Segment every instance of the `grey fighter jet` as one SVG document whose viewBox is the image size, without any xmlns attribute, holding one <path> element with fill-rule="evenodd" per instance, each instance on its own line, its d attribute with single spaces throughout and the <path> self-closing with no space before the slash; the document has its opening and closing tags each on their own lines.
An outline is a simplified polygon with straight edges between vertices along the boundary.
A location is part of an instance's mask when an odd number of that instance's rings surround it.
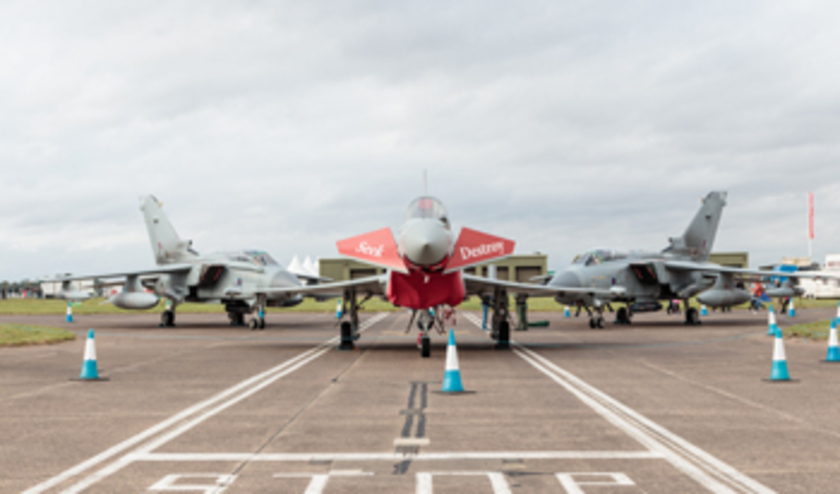
<svg viewBox="0 0 840 494">
<path fill-rule="evenodd" d="M 777 274 L 777 272 L 726 267 L 708 262 L 726 199 L 726 192 L 711 192 L 702 201 L 702 205 L 682 236 L 670 239 L 668 246 L 660 252 L 627 251 L 608 249 L 596 249 L 577 256 L 572 265 L 549 280 L 544 288 L 559 291 L 554 297 L 559 303 L 585 309 L 590 314 L 590 327 L 604 327 L 603 309 L 611 309 L 610 302 L 625 302 L 627 307 L 618 308 L 616 322 L 620 324 L 629 324 L 633 313 L 661 310 L 661 301 L 679 299 L 685 303 L 685 324 L 695 325 L 700 323 L 697 309 L 688 307 L 688 299 L 697 295 L 700 302 L 712 307 L 726 307 L 746 302 L 750 299 L 750 293 L 737 285 L 737 280 L 756 278 Z M 562 292 L 574 288 L 590 288 L 600 293 L 585 294 Z M 784 273 L 791 278 L 820 277 L 811 273 Z"/>
<path fill-rule="evenodd" d="M 157 267 L 144 270 L 79 276 L 61 276 L 52 281 L 61 281 L 66 288 L 71 280 L 92 279 L 105 280 L 121 278 L 125 281 L 122 291 L 110 298 L 109 302 L 120 308 L 141 310 L 155 307 L 163 297 L 171 303 L 161 316 L 161 326 L 174 326 L 177 306 L 183 302 L 224 303 L 231 325 L 243 325 L 247 313 L 252 314 L 249 324 L 252 329 L 265 329 L 264 307 L 287 307 L 299 304 L 303 300 L 300 294 L 276 293 L 266 294 L 267 288 L 297 288 L 313 282 L 326 281 L 316 276 L 289 273 L 266 252 L 254 250 L 214 253 L 201 255 L 192 248 L 192 242 L 181 239 L 162 210 L 162 204 L 152 195 L 141 197 L 140 208 L 143 214 Z"/>
</svg>

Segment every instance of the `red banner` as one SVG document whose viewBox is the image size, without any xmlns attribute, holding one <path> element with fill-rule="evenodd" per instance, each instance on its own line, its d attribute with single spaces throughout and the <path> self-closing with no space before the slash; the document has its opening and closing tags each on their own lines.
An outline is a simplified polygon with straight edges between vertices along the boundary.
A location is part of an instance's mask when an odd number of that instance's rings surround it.
<svg viewBox="0 0 840 494">
<path fill-rule="evenodd" d="M 384 228 L 379 230 L 336 242 L 340 254 L 371 264 L 403 272 L 407 272 L 405 264 L 399 255 L 397 246 L 389 228 Z"/>
</svg>

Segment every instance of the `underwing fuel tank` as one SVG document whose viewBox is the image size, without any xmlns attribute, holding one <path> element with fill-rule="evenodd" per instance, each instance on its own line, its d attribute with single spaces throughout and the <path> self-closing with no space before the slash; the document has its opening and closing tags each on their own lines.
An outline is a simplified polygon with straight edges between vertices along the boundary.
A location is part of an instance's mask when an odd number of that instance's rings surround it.
<svg viewBox="0 0 840 494">
<path fill-rule="evenodd" d="M 734 288 L 730 289 L 719 289 L 715 288 L 706 291 L 697 296 L 697 300 L 702 304 L 712 307 L 728 307 L 742 304 L 747 302 L 751 299 L 751 295 L 749 291 Z"/>
<path fill-rule="evenodd" d="M 118 307 L 123 309 L 140 310 L 149 309 L 156 306 L 159 301 L 159 297 L 155 294 L 143 292 L 120 292 L 109 299 L 109 302 Z"/>
</svg>

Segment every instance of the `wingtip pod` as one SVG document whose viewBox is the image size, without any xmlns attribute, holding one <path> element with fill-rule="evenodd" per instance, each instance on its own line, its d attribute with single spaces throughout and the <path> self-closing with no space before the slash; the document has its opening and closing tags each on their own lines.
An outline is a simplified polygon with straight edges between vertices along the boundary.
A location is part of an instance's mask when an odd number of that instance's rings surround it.
<svg viewBox="0 0 840 494">
<path fill-rule="evenodd" d="M 391 230 L 386 228 L 341 240 L 336 243 L 338 251 L 341 255 L 359 260 L 366 263 L 405 273 L 408 272 L 399 252 Z"/>
<path fill-rule="evenodd" d="M 464 227 L 461 231 L 455 245 L 449 262 L 446 267 L 447 273 L 469 266 L 512 255 L 515 248 L 515 241 L 482 232 Z"/>
</svg>

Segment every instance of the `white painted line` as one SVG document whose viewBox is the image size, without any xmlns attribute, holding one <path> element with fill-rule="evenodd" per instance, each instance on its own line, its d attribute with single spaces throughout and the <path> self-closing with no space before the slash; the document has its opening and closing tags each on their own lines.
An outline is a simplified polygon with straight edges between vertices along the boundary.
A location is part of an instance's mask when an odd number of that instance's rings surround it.
<svg viewBox="0 0 840 494">
<path fill-rule="evenodd" d="M 23 494 L 40 494 L 83 473 L 120 454 L 132 447 L 176 425 L 230 397 L 266 379 L 270 379 L 278 373 L 289 374 L 283 371 L 293 366 L 295 370 L 303 365 L 296 365 L 303 361 L 307 363 L 326 352 L 332 344 L 338 341 L 339 337 L 334 337 L 321 344 L 286 361 L 268 370 L 254 376 L 210 398 L 196 404 L 91 458 L 23 492 Z M 385 318 L 389 313 L 382 313 L 374 316 L 360 325 L 360 331 L 365 330 Z M 128 464 L 121 459 L 116 462 L 121 464 L 121 468 Z M 61 492 L 79 492 L 79 490 L 71 490 L 76 486 Z M 97 477 L 98 480 L 105 477 Z"/>
<path fill-rule="evenodd" d="M 717 493 L 733 493 L 737 492 L 769 494 L 774 491 L 737 470 L 641 415 L 529 349 L 525 348 L 518 348 L 513 351 L 530 364 L 570 392 L 614 425 L 653 451 L 660 453 L 669 463 L 711 491 Z"/>
<path fill-rule="evenodd" d="M 593 459 L 625 460 L 640 459 L 663 459 L 664 455 L 651 451 L 500 451 L 496 452 L 460 452 L 404 453 L 387 452 L 377 453 L 263 453 L 259 454 L 247 453 L 150 453 L 133 455 L 132 460 L 136 462 L 241 462 L 245 461 L 262 462 L 298 462 L 383 461 L 387 462 L 400 461 L 409 458 L 414 461 L 471 460 L 481 461 L 518 459 L 525 460 L 570 460 Z"/>
<path fill-rule="evenodd" d="M 502 472 L 478 471 L 441 471 L 437 472 L 418 472 L 416 475 L 416 494 L 433 494 L 433 476 L 486 476 L 489 480 L 494 494 L 511 494 L 510 486 Z"/>
<path fill-rule="evenodd" d="M 427 446 L 431 443 L 429 438 L 407 438 L 399 437 L 393 440 L 393 446 Z"/>
<path fill-rule="evenodd" d="M 718 493 L 732 493 L 739 492 L 748 493 L 771 494 L 776 492 L 638 413 L 535 352 L 511 340 L 516 347 L 514 351 L 517 355 L 571 393 L 611 423 L 653 451 L 659 454 L 678 469 L 711 491 Z M 480 320 L 471 314 L 467 314 L 467 318 L 480 328 Z"/>
</svg>

